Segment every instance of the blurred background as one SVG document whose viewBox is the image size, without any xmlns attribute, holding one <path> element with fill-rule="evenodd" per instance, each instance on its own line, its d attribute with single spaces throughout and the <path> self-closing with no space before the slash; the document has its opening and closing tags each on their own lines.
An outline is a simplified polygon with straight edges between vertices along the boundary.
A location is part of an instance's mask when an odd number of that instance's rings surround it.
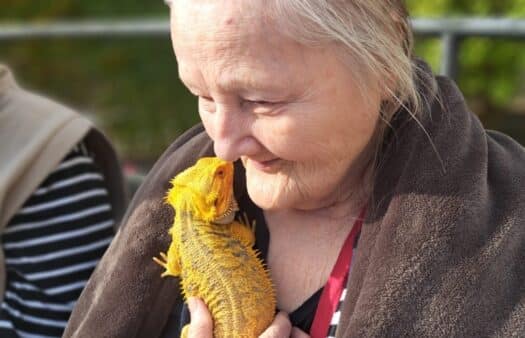
<svg viewBox="0 0 525 338">
<path fill-rule="evenodd" d="M 58 0 L 3 0 L 0 15 L 0 62 L 9 64 L 22 86 L 58 100 L 91 115 L 111 139 L 124 162 L 128 175 L 145 173 L 166 147 L 183 131 L 197 122 L 196 101 L 180 83 L 177 76 L 177 67 L 167 32 L 155 25 L 152 34 L 92 34 L 85 36 L 66 34 L 43 36 L 20 32 L 35 25 L 65 22 L 80 25 L 95 21 L 110 25 L 125 20 L 155 22 L 167 28 L 168 10 L 162 1 L 126 0 L 98 1 Z M 525 24 L 525 0 L 435 0 L 431 1 L 407 0 L 417 33 L 416 53 L 429 62 L 436 73 L 445 73 L 454 77 L 465 94 L 473 111 L 479 115 L 487 128 L 503 131 L 525 145 L 525 34 L 493 34 L 487 31 L 483 34 L 455 35 L 449 30 L 452 25 L 440 24 L 438 18 L 494 18 L 521 19 L 521 29 Z M 459 22 L 456 26 L 468 31 L 477 22 L 480 29 L 488 27 L 485 21 L 472 20 L 470 27 Z M 501 28 L 496 20 L 494 28 Z"/>
</svg>

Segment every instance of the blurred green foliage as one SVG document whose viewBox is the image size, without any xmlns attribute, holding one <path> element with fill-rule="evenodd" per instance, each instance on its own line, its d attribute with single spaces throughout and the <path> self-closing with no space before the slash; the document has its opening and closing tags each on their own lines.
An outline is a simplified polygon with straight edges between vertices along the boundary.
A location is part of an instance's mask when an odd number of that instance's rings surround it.
<svg viewBox="0 0 525 338">
<path fill-rule="evenodd" d="M 161 0 L 150 1 L 138 0 L 125 0 L 91 1 L 59 0 L 2 0 L 2 10 L 0 13 L 0 19 L 5 22 L 6 20 L 27 21 L 50 21 L 58 19 L 78 19 L 107 18 L 156 15 L 167 15 L 167 8 Z"/>
<path fill-rule="evenodd" d="M 462 41 L 459 56 L 459 74 L 458 83 L 473 105 L 477 113 L 481 115 L 508 109 L 509 104 L 519 93 L 523 94 L 525 73 L 525 39 L 521 40 L 478 38 L 467 38 Z M 437 0 L 433 1 L 405 0 L 413 17 L 461 17 L 468 16 L 525 18 L 525 0 L 502 0 L 494 1 L 488 0 L 478 1 L 456 0 Z M 441 48 L 439 39 L 417 39 L 416 44 L 416 52 L 431 63 L 434 69 L 438 71 L 441 55 Z"/>
<path fill-rule="evenodd" d="M 199 121 L 196 111 L 196 101 L 179 82 L 176 63 L 168 36 L 157 38 L 143 38 L 72 39 L 66 38 L 10 41 L 2 41 L 0 48 L 0 61 L 9 64 L 15 71 L 20 83 L 26 87 L 59 100 L 88 113 L 93 113 L 114 142 L 124 158 L 151 163 L 182 131 Z M 460 74 L 459 83 L 474 108 L 493 128 L 507 130 L 501 121 L 508 109 L 508 104 L 524 86 L 523 80 L 525 72 L 525 41 L 507 41 L 472 38 L 465 40 L 460 52 Z M 167 19 L 169 11 L 162 1 L 126 0 L 99 1 L 49 0 L 3 0 L 0 15 L 0 23 L 18 22 L 16 23 L 71 20 L 149 17 Z M 455 0 L 436 0 L 432 1 L 406 0 L 414 17 L 438 17 L 454 15 L 502 15 L 516 17 L 525 17 L 525 0 L 483 0 L 477 1 Z M 440 45 L 438 39 L 426 39 L 417 41 L 417 54 L 430 61 L 437 72 L 440 58 Z M 512 135 L 525 144 L 524 126 L 517 130 L 514 121 Z"/>
</svg>

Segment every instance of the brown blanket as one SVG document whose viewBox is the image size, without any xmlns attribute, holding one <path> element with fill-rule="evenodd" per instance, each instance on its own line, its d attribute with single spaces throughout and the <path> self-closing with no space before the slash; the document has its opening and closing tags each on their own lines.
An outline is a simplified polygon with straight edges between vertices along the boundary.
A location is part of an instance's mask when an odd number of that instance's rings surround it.
<svg viewBox="0 0 525 338">
<path fill-rule="evenodd" d="M 392 121 L 393 129 L 383 147 L 374 193 L 363 228 L 348 287 L 348 295 L 342 311 L 342 319 L 337 337 L 448 337 L 525 336 L 525 150 L 503 134 L 485 131 L 476 117 L 468 111 L 461 93 L 450 80 L 427 78 L 424 82 L 427 88 L 437 87 L 436 94 L 440 101 L 428 92 L 429 110 L 419 118 L 429 135 L 402 109 Z M 202 156 L 212 154 L 211 142 L 199 125 L 177 140 L 160 159 L 135 197 L 119 232 L 79 300 L 65 333 L 65 337 L 168 337 L 177 324 L 177 317 L 170 314 L 181 306 L 176 278 L 159 279 L 161 270 L 151 258 L 167 248 L 169 241 L 167 230 L 172 222 L 173 212 L 162 201 L 170 178 Z M 243 172 L 238 170 L 236 180 L 237 194 L 244 193 Z"/>
</svg>

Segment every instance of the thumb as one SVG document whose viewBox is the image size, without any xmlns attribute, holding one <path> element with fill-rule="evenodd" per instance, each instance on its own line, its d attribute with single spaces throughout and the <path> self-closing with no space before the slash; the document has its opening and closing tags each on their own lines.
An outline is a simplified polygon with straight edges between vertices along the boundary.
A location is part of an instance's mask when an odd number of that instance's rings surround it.
<svg viewBox="0 0 525 338">
<path fill-rule="evenodd" d="M 211 315 L 203 301 L 201 299 L 194 297 L 190 297 L 188 300 L 188 307 L 190 311 L 191 316 L 191 320 L 188 334 L 188 338 L 213 338 L 213 321 Z"/>
</svg>

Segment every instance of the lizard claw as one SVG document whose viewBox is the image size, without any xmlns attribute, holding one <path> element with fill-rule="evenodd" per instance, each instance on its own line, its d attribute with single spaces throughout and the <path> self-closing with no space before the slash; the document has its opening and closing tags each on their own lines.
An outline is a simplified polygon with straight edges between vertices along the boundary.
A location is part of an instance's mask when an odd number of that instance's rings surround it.
<svg viewBox="0 0 525 338">
<path fill-rule="evenodd" d="M 180 274 L 180 267 L 178 264 L 174 264 L 174 260 L 169 260 L 167 254 L 163 252 L 160 252 L 160 257 L 153 257 L 153 261 L 158 264 L 166 270 L 161 274 L 162 277 L 171 276 L 179 276 Z"/>
<path fill-rule="evenodd" d="M 156 257 L 153 257 L 153 261 L 155 262 L 166 269 L 167 269 L 167 257 L 165 253 L 161 252 L 160 253 L 160 259 Z"/>
<path fill-rule="evenodd" d="M 241 217 L 239 217 L 238 221 L 243 224 L 247 227 L 255 234 L 256 228 L 256 222 L 254 219 L 251 223 L 247 214 L 248 213 L 243 212 Z"/>
</svg>

